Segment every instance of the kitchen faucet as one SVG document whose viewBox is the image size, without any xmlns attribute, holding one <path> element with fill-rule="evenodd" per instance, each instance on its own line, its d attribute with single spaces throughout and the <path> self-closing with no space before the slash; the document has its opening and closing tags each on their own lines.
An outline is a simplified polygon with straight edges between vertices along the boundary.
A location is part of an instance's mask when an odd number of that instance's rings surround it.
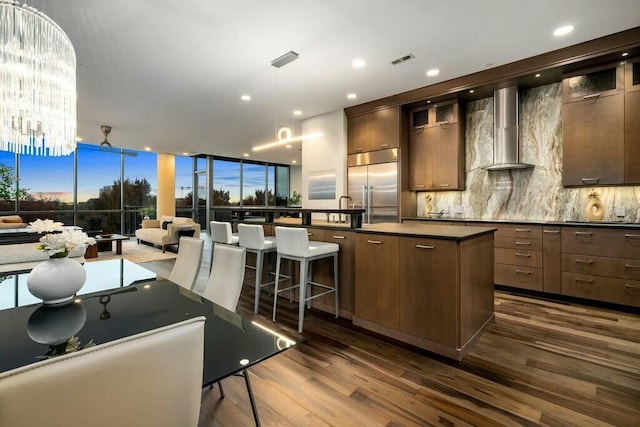
<svg viewBox="0 0 640 427">
<path fill-rule="evenodd" d="M 339 197 L 339 209 L 342 209 L 342 200 L 345 199 L 351 200 L 352 198 L 349 196 L 344 195 Z M 343 215 L 341 213 L 339 216 L 339 222 L 341 223 L 345 223 L 347 222 L 346 219 L 343 219 Z M 347 210 L 349 206 L 349 203 L 347 200 Z"/>
</svg>

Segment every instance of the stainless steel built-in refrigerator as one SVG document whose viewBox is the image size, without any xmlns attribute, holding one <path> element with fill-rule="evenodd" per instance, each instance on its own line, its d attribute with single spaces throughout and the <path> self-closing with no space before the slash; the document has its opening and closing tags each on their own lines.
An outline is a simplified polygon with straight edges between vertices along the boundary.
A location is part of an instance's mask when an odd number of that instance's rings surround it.
<svg viewBox="0 0 640 427">
<path fill-rule="evenodd" d="M 398 181 L 397 148 L 372 152 L 348 155 L 348 194 L 351 198 L 349 202 L 350 207 L 361 207 L 365 209 L 363 223 L 398 222 Z"/>
</svg>

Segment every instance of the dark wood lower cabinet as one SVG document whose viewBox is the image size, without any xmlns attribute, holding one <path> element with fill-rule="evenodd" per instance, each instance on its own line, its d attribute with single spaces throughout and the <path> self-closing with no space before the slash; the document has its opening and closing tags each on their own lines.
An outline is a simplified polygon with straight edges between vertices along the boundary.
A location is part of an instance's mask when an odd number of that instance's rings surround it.
<svg viewBox="0 0 640 427">
<path fill-rule="evenodd" d="M 358 234 L 356 249 L 356 310 L 353 317 L 353 324 L 457 360 L 461 359 L 493 318 L 493 243 L 493 234 L 482 230 L 479 234 L 462 238 L 427 238 L 412 236 L 391 236 L 384 234 Z"/>
<path fill-rule="evenodd" d="M 457 315 L 458 288 L 451 278 L 456 277 L 458 262 L 457 245 L 455 241 L 414 238 L 401 238 L 400 247 L 400 281 L 402 285 L 399 290 L 399 330 L 408 334 L 424 337 L 450 347 L 455 347 L 457 343 L 456 319 Z"/>
<path fill-rule="evenodd" d="M 361 319 L 394 329 L 398 329 L 399 323 L 398 289 L 399 265 L 399 237 L 395 236 L 372 234 L 358 234 L 356 241 L 356 267 L 355 271 L 356 283 L 356 299 L 355 310 L 357 316 Z"/>
<path fill-rule="evenodd" d="M 355 262 L 356 240 L 356 233 L 348 231 L 324 229 L 323 241 L 340 245 L 338 277 L 339 284 L 338 301 L 339 313 L 340 317 L 351 319 L 355 308 Z M 314 279 L 320 283 L 333 283 L 333 259 L 324 259 L 315 262 L 314 273 Z M 335 298 L 333 294 L 327 294 L 312 301 L 312 307 L 330 313 L 335 313 Z"/>
</svg>

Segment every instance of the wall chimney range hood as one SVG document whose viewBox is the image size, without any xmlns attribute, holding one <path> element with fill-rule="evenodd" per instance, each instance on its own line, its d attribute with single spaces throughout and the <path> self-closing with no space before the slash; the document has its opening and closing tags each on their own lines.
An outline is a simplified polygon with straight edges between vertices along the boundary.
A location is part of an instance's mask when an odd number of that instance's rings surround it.
<svg viewBox="0 0 640 427">
<path fill-rule="evenodd" d="M 514 86 L 495 90 L 494 93 L 494 135 L 493 164 L 484 167 L 482 168 L 489 171 L 534 168 L 534 165 L 519 162 L 519 109 L 518 88 Z"/>
</svg>

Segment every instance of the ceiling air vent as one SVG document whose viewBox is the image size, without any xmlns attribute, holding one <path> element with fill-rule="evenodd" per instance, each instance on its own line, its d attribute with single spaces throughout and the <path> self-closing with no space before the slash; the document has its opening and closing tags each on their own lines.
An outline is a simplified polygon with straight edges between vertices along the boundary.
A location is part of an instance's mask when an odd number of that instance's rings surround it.
<svg viewBox="0 0 640 427">
<path fill-rule="evenodd" d="M 290 51 L 271 61 L 271 65 L 277 68 L 280 68 L 289 63 L 299 58 L 299 54 L 293 51 Z"/>
<path fill-rule="evenodd" d="M 397 59 L 391 61 L 390 64 L 393 65 L 397 65 L 401 63 L 405 62 L 414 58 L 416 57 L 412 54 L 410 53 L 406 55 Z"/>
</svg>

